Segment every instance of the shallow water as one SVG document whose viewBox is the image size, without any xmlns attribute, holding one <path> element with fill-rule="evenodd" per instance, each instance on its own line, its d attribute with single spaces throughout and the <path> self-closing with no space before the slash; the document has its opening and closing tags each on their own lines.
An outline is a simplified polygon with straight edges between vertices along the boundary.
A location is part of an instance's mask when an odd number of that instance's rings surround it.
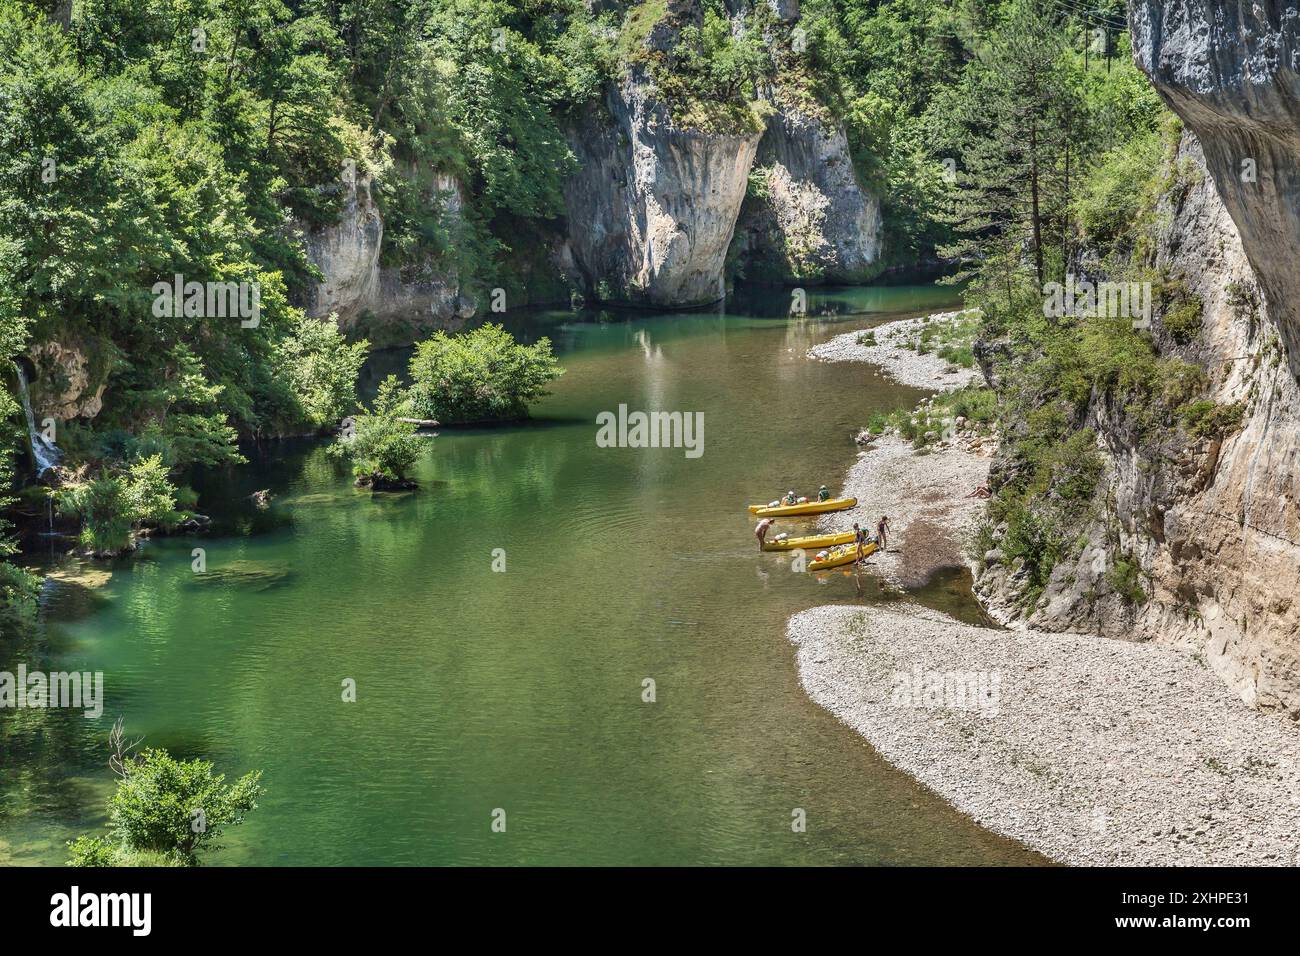
<svg viewBox="0 0 1300 956">
<path fill-rule="evenodd" d="M 0 665 L 104 671 L 108 704 L 98 721 L 62 710 L 0 715 L 0 862 L 62 862 L 64 839 L 100 827 L 112 779 L 105 765 L 105 737 L 113 717 L 125 716 L 128 732 L 182 756 L 205 755 L 231 776 L 260 767 L 268 794 L 209 862 L 229 864 L 694 864 L 705 863 L 1024 864 L 1041 858 L 984 831 L 879 759 L 863 741 L 809 701 L 800 689 L 783 623 L 792 613 L 818 603 L 884 600 L 870 576 L 794 574 L 784 556 L 757 553 L 745 504 L 826 482 L 834 491 L 856 452 L 851 435 L 873 412 L 911 404 L 923 393 L 889 383 L 865 367 L 808 361 L 806 348 L 836 333 L 952 304 L 948 289 L 889 287 L 821 292 L 810 296 L 811 318 L 782 318 L 783 299 L 751 299 L 748 315 L 532 315 L 507 323 L 527 337 L 549 333 L 567 370 L 529 423 L 495 430 L 445 430 L 428 441 L 416 493 L 374 496 L 352 489 L 345 470 L 313 442 L 270 444 L 239 472 L 207 476 L 201 489 L 218 530 L 201 538 L 159 539 L 114 567 L 110 581 L 66 579 L 48 585 L 42 633 L 20 644 L 0 643 Z M 595 417 L 622 404 L 635 409 L 705 413 L 704 454 L 692 460 L 680 449 L 597 448 Z M 978 620 L 963 574 L 953 571 L 907 599 Z M 365 383 L 405 364 L 405 352 L 388 352 L 373 359 Z M 265 487 L 275 496 L 270 511 L 258 512 L 242 497 Z M 207 573 L 192 571 L 194 547 L 206 549 Z M 356 680 L 357 702 L 341 701 L 341 682 Z M 791 832 L 794 809 L 806 811 L 807 833 Z M 506 833 L 490 830 L 496 808 L 506 810 Z M 655 681 L 655 702 L 642 701 L 645 679 Z M 778 531 L 807 529 L 806 521 L 780 523 Z"/>
</svg>

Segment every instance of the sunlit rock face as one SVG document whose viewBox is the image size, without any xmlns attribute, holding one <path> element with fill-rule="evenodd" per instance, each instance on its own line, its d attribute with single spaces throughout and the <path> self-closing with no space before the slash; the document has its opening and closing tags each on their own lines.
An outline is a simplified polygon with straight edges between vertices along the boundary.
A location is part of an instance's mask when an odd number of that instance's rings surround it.
<svg viewBox="0 0 1300 956">
<path fill-rule="evenodd" d="M 724 266 L 761 132 L 714 132 L 674 126 L 650 83 L 635 70 L 619 84 L 608 89 L 602 106 L 590 109 L 572 128 L 569 138 L 580 168 L 566 183 L 565 194 L 570 246 L 586 292 L 597 300 L 676 308 L 710 304 L 724 297 Z"/>
<path fill-rule="evenodd" d="M 1287 360 L 1293 374 L 1300 374 L 1300 274 L 1296 252 L 1300 239 L 1300 10 L 1294 2 L 1271 0 L 1250 3 L 1207 0 L 1176 0 L 1172 2 L 1141 2 L 1130 5 L 1135 58 L 1167 101 L 1199 139 L 1222 200 L 1240 232 L 1244 251 L 1267 297 L 1287 349 Z"/>
<path fill-rule="evenodd" d="M 770 117 L 755 158 L 756 187 L 751 188 L 742 211 L 733 253 L 747 279 L 762 281 L 855 283 L 870 280 L 880 273 L 881 245 L 881 214 L 879 200 L 858 183 L 842 123 L 812 111 L 784 105 Z"/>
<path fill-rule="evenodd" d="M 30 396 L 35 417 L 38 421 L 49 417 L 61 422 L 78 418 L 92 419 L 101 412 L 111 361 L 103 354 L 108 346 L 104 343 L 87 344 L 76 339 L 40 341 L 29 348 L 28 357 L 34 370 Z"/>
<path fill-rule="evenodd" d="M 402 269 L 380 265 L 385 222 L 373 198 L 371 176 L 358 173 L 352 181 L 342 183 L 343 203 L 336 223 L 304 233 L 304 242 L 308 258 L 322 271 L 324 278 L 307 291 L 305 307 L 309 315 L 320 317 L 334 314 L 341 329 L 371 336 L 389 345 L 413 340 L 432 329 L 455 327 L 475 313 L 475 302 L 462 292 L 456 276 L 419 262 Z M 462 188 L 454 178 L 444 174 L 435 179 L 436 192 L 441 198 L 444 216 L 460 216 L 464 203 Z"/>
</svg>

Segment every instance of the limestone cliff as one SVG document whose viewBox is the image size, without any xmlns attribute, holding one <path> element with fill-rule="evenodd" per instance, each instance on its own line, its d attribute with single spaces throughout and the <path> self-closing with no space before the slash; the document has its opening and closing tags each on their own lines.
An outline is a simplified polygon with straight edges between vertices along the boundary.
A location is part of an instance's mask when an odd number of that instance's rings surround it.
<svg viewBox="0 0 1300 956">
<path fill-rule="evenodd" d="M 1241 234 L 1245 254 L 1260 281 L 1286 347 L 1286 356 L 1292 372 L 1300 375 L 1300 274 L 1295 251 L 1300 235 L 1300 15 L 1294 2 L 1274 0 L 1168 0 L 1131 3 L 1131 28 L 1135 58 L 1173 110 L 1198 137 L 1224 203 Z"/>
<path fill-rule="evenodd" d="M 92 419 L 101 412 L 113 351 L 111 344 L 99 339 L 64 336 L 63 338 L 39 341 L 28 350 L 27 357 L 32 367 L 31 401 L 35 418 L 39 421 L 49 417 L 61 422 L 79 418 Z"/>
<path fill-rule="evenodd" d="M 603 108 L 590 109 L 572 128 L 570 142 L 581 167 L 565 187 L 570 244 L 583 287 L 598 301 L 617 301 L 671 308 L 710 304 L 724 297 L 723 270 L 760 132 L 709 132 L 674 125 L 643 70 L 637 67 L 606 92 Z"/>
<path fill-rule="evenodd" d="M 1294 69 L 1296 16 L 1277 3 L 1238 4 L 1182 0 L 1131 6 L 1135 54 L 1166 100 L 1188 125 L 1174 164 L 1181 170 L 1160 211 L 1155 266 L 1201 300 L 1200 330 L 1180 345 L 1157 314 L 1152 330 L 1158 351 L 1200 365 L 1209 380 L 1207 399 L 1243 408 L 1240 423 L 1216 440 L 1139 436 L 1126 409 L 1094 401 L 1087 424 L 1096 431 L 1109 475 L 1082 553 L 1055 566 L 1048 589 L 1031 609 L 1017 608 L 1017 571 L 993 561 L 978 579 L 977 591 L 996 615 L 1006 621 L 1052 630 L 1093 630 L 1107 635 L 1171 641 L 1190 645 L 1249 703 L 1300 718 L 1300 519 L 1295 472 L 1300 460 L 1300 311 L 1296 297 L 1300 290 L 1300 89 Z M 1127 600 L 1107 583 L 1111 555 L 1130 554 L 1141 570 L 1142 601 Z"/>
<path fill-rule="evenodd" d="M 757 153 L 751 186 L 741 213 L 733 254 L 746 279 L 762 281 L 851 283 L 869 280 L 880 272 L 881 220 L 879 201 L 860 185 L 855 175 L 843 126 L 829 117 L 790 105 L 781 107 L 770 117 Z"/>
<path fill-rule="evenodd" d="M 725 296 L 728 258 L 746 278 L 783 282 L 862 281 L 880 272 L 880 203 L 857 183 L 843 126 L 819 105 L 783 95 L 777 81 L 760 90 L 760 107 L 769 117 L 753 129 L 703 128 L 675 121 L 644 63 L 627 64 L 618 82 L 610 84 L 602 103 L 586 112 L 570 129 L 570 142 L 580 166 L 566 188 L 566 208 L 576 283 L 593 299 L 667 307 L 687 307 L 715 302 Z M 778 64 L 788 51 L 800 10 L 796 0 L 769 0 L 761 18 L 748 0 L 728 2 L 733 33 L 760 29 Z M 669 50 L 682 26 L 699 20 L 700 6 L 692 0 L 674 0 L 646 37 L 647 50 Z"/>
<path fill-rule="evenodd" d="M 427 330 L 455 326 L 475 313 L 475 301 L 462 290 L 455 274 L 446 274 L 429 264 L 418 264 L 402 269 L 381 265 L 384 219 L 372 196 L 372 176 L 358 173 L 352 181 L 340 183 L 344 198 L 337 223 L 303 233 L 308 258 L 320 269 L 325 278 L 308 291 L 304 305 L 310 316 L 336 314 L 341 328 L 359 334 L 368 334 L 387 344 L 411 341 Z M 437 183 L 446 215 L 459 216 L 465 202 L 460 185 L 450 176 L 442 176 Z"/>
</svg>

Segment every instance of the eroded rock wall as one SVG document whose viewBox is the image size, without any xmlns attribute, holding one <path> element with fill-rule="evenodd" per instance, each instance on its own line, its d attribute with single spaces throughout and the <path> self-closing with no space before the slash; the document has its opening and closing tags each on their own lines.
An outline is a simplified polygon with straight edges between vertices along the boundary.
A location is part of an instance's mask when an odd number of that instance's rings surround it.
<svg viewBox="0 0 1300 956">
<path fill-rule="evenodd" d="M 881 245 L 881 216 L 879 200 L 860 185 L 855 174 L 843 126 L 831 117 L 785 105 L 770 117 L 755 159 L 755 186 L 746 198 L 737 230 L 735 256 L 747 279 L 776 282 L 814 281 L 848 283 L 867 281 L 880 273 Z"/>
<path fill-rule="evenodd" d="M 1167 102 L 1197 136 L 1224 203 L 1241 234 L 1244 251 L 1269 300 L 1271 311 L 1287 347 L 1287 360 L 1293 373 L 1300 374 L 1300 273 L 1296 250 L 1300 240 L 1300 27 L 1300 10 L 1292 0 L 1172 0 L 1153 2 L 1130 3 L 1130 20 L 1135 58 Z"/>
<path fill-rule="evenodd" d="M 353 181 L 340 184 L 345 196 L 337 223 L 303 234 L 308 257 L 324 273 L 324 279 L 308 291 L 304 305 L 309 315 L 318 317 L 335 314 L 342 330 L 375 336 L 386 345 L 409 341 L 430 330 L 458 325 L 475 313 L 476 302 L 463 291 L 456 276 L 424 263 L 401 269 L 380 264 L 385 222 L 373 198 L 370 174 L 358 173 Z M 460 216 L 464 201 L 461 187 L 451 176 L 443 176 L 435 183 L 443 201 L 443 215 Z"/>
<path fill-rule="evenodd" d="M 597 300 L 673 308 L 712 304 L 725 296 L 723 269 L 761 132 L 712 132 L 674 126 L 643 70 L 634 69 L 607 90 L 603 105 L 589 110 L 573 127 L 569 139 L 580 166 L 565 186 L 570 248 L 584 288 Z"/>
<path fill-rule="evenodd" d="M 1130 7 L 1135 56 L 1187 127 L 1176 158 L 1176 184 L 1160 207 L 1156 267 L 1201 300 L 1201 327 L 1189 341 L 1180 345 L 1157 318 L 1153 330 L 1158 351 L 1198 364 L 1209 377 L 1208 397 L 1221 406 L 1241 405 L 1241 420 L 1219 440 L 1139 436 L 1126 409 L 1096 402 L 1089 417 L 1108 465 L 1108 480 L 1082 554 L 1056 565 L 1047 592 L 1028 610 L 1016 607 L 1016 570 L 994 563 L 978 578 L 977 590 L 995 615 L 1006 621 L 1053 630 L 1088 629 L 1112 636 L 1178 642 L 1192 647 L 1245 701 L 1300 719 L 1300 484 L 1300 386 L 1300 101 L 1295 6 L 1179 0 L 1165 3 L 1139 3 Z M 1137 561 L 1147 599 L 1127 602 L 1106 579 L 1116 549 Z"/>
</svg>

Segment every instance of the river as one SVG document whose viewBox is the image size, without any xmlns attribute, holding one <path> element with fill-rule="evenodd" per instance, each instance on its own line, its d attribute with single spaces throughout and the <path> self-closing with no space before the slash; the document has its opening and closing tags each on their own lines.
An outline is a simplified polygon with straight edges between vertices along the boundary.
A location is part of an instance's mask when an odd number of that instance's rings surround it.
<svg viewBox="0 0 1300 956">
<path fill-rule="evenodd" d="M 129 733 L 181 756 L 204 755 L 230 776 L 261 768 L 267 793 L 245 825 L 231 830 L 208 864 L 1027 864 L 1042 858 L 977 826 L 895 769 L 803 695 L 783 627 L 790 614 L 818 603 L 885 601 L 870 577 L 795 575 L 783 556 L 757 553 L 745 504 L 840 481 L 856 450 L 851 437 L 872 413 L 914 403 L 923 393 L 891 383 L 862 366 L 814 363 L 804 351 L 833 334 L 951 305 L 951 291 L 923 285 L 814 292 L 806 318 L 782 317 L 787 297 L 752 298 L 742 314 L 531 314 L 505 323 L 527 338 L 549 334 L 567 371 L 528 423 L 498 429 L 446 430 L 428 440 L 415 493 L 378 496 L 352 489 L 345 467 L 325 455 L 323 442 L 280 442 L 249 451 L 249 467 L 205 477 L 200 488 L 216 529 L 206 537 L 157 539 L 113 565 L 74 563 L 47 586 L 40 633 L 0 645 L 0 668 L 103 671 L 107 706 L 98 721 L 67 711 L 9 711 L 0 716 L 0 863 L 60 863 L 69 837 L 101 829 L 113 779 L 105 765 L 107 728 L 121 714 Z M 595 417 L 618 408 L 704 413 L 704 450 L 597 448 Z M 965 576 L 954 573 L 906 598 L 977 621 Z M 374 356 L 365 383 L 404 363 L 405 352 Z M 270 488 L 272 507 L 259 512 L 244 496 Z M 203 547 L 207 572 L 194 572 L 193 548 Z M 345 680 L 356 681 L 356 702 L 342 701 Z M 491 830 L 496 809 L 505 810 L 506 832 Z M 807 832 L 791 829 L 801 809 Z"/>
</svg>

